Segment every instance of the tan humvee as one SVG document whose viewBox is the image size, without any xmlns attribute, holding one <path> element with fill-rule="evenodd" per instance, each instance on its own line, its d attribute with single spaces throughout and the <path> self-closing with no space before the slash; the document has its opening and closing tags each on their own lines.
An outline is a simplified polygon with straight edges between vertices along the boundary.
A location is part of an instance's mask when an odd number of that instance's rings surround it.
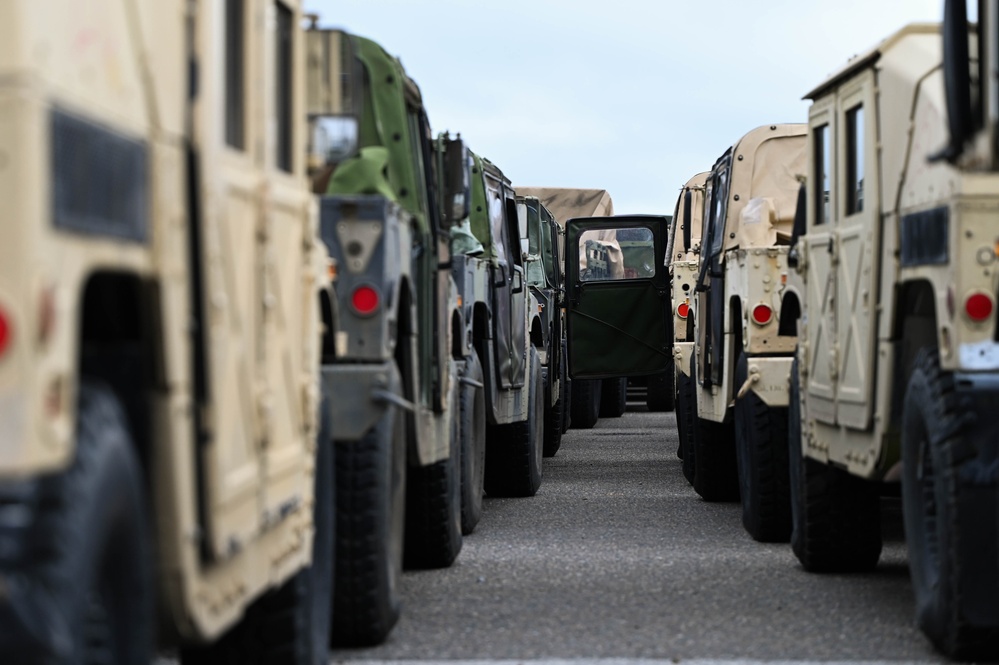
<svg viewBox="0 0 999 665">
<path fill-rule="evenodd" d="M 189 648 L 216 641 L 228 629 L 252 630 L 274 612 L 294 610 L 314 637 L 303 663 L 325 654 L 328 624 L 331 510 L 318 505 L 317 566 L 309 573 L 313 550 L 314 477 L 329 480 L 332 460 L 317 451 L 320 350 L 319 296 L 324 292 L 325 253 L 317 239 L 315 207 L 305 181 L 300 0 L 252 0 L 226 3 L 9 0 L 0 4 L 0 287 L 0 566 L 0 660 L 13 663 L 83 655 L 85 618 L 95 616 L 121 649 L 114 662 L 148 662 L 158 631 L 160 645 L 182 648 L 182 659 L 199 662 L 239 653 L 236 635 L 204 653 Z M 318 593 L 320 616 L 310 615 L 310 595 Z"/>
<path fill-rule="evenodd" d="M 671 307 L 673 322 L 673 384 L 679 444 L 677 452 L 683 461 L 683 473 L 689 482 L 693 481 L 694 474 L 692 445 L 693 419 L 696 415 L 696 401 L 688 399 L 692 388 L 690 376 L 690 359 L 694 349 L 692 305 L 697 278 L 705 186 L 709 172 L 702 172 L 694 176 L 681 188 L 674 211 L 666 253 L 671 284 Z"/>
<path fill-rule="evenodd" d="M 906 26 L 810 91 L 807 224 L 798 230 L 799 269 L 805 282 L 796 370 L 792 372 L 790 434 L 792 504 L 794 508 L 793 550 L 806 569 L 817 571 L 874 569 L 881 551 L 879 481 L 901 482 L 910 565 L 920 626 L 940 650 L 956 657 L 994 659 L 999 653 L 999 561 L 997 531 L 999 364 L 995 303 L 999 286 L 999 181 L 995 172 L 995 144 L 976 140 L 995 131 L 996 33 L 986 32 L 980 52 L 971 41 L 963 2 L 949 2 L 944 51 L 938 26 Z M 996 3 L 979 3 L 982 25 L 995 26 Z M 965 165 L 956 168 L 939 157 Z M 983 72 L 978 81 L 968 73 Z"/>
<path fill-rule="evenodd" d="M 734 500 L 743 495 L 743 521 L 748 531 L 758 540 L 786 539 L 790 526 L 785 484 L 777 479 L 783 468 L 774 454 L 784 454 L 789 370 L 796 341 L 793 326 L 782 325 L 781 311 L 790 305 L 796 320 L 798 296 L 787 280 L 787 254 L 799 187 L 798 177 L 805 169 L 805 124 L 784 124 L 758 127 L 745 135 L 720 157 L 707 177 L 697 282 L 694 288 L 695 348 L 691 366 L 697 410 L 693 432 L 694 489 L 707 500 Z"/>
</svg>

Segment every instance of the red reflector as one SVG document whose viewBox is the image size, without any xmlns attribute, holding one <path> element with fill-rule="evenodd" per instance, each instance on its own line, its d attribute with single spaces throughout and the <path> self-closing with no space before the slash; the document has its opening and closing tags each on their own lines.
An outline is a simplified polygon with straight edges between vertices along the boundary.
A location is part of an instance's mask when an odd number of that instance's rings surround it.
<svg viewBox="0 0 999 665">
<path fill-rule="evenodd" d="M 364 315 L 369 315 L 376 311 L 379 305 L 379 294 L 375 289 L 369 286 L 360 286 L 352 293 L 352 306 L 357 314 Z"/>
<path fill-rule="evenodd" d="M 681 318 L 686 319 L 689 313 L 689 305 L 685 302 L 678 304 L 676 311 L 677 315 Z"/>
<path fill-rule="evenodd" d="M 993 302 L 991 297 L 984 293 L 976 293 L 969 296 L 965 302 L 965 310 L 970 319 L 977 322 L 983 321 L 991 316 L 993 309 Z"/>
<path fill-rule="evenodd" d="M 768 306 L 763 304 L 755 306 L 752 312 L 752 317 L 755 323 L 762 325 L 766 324 L 771 320 L 773 313 L 772 309 Z"/>
<path fill-rule="evenodd" d="M 7 350 L 11 339 L 11 325 L 8 319 L 7 313 L 0 308 L 0 357 L 2 357 Z"/>
</svg>

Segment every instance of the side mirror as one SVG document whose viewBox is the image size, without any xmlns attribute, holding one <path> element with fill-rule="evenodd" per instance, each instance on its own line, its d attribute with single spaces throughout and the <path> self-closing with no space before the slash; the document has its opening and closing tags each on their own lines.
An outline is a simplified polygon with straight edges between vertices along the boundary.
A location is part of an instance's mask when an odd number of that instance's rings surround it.
<svg viewBox="0 0 999 665">
<path fill-rule="evenodd" d="M 330 116 L 325 115 L 310 117 L 309 122 L 311 130 L 309 148 L 309 158 L 308 163 L 311 169 L 320 169 L 327 166 L 334 165 L 355 154 L 358 148 L 358 123 L 356 118 L 349 116 Z"/>
<path fill-rule="evenodd" d="M 524 278 L 522 270 L 518 267 L 515 267 L 512 278 L 512 284 L 511 291 L 514 295 L 523 292 L 524 288 Z"/>
<path fill-rule="evenodd" d="M 349 35 L 339 30 L 311 28 L 305 31 L 306 65 L 306 111 L 309 122 L 308 168 L 314 173 L 332 166 L 357 153 L 359 145 L 359 119 L 361 115 L 361 97 L 363 89 L 363 73 L 361 63 L 355 56 L 353 43 Z"/>
<path fill-rule="evenodd" d="M 460 135 L 453 139 L 444 135 L 444 219 L 450 225 L 456 225 L 469 216 L 470 212 L 471 186 L 471 161 L 469 152 Z"/>
</svg>

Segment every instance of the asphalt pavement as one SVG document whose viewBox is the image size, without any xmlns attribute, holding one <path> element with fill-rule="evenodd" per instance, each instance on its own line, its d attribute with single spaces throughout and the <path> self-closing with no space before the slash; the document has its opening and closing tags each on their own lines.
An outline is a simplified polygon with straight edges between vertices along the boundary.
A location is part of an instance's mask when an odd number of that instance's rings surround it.
<svg viewBox="0 0 999 665">
<path fill-rule="evenodd" d="M 741 529 L 739 505 L 702 502 L 682 477 L 673 413 L 648 413 L 643 405 L 632 403 L 623 418 L 601 419 L 593 430 L 569 430 L 556 457 L 544 461 L 544 481 L 536 497 L 525 499 L 487 499 L 483 517 L 475 533 L 467 537 L 457 562 L 450 569 L 407 573 L 402 578 L 403 617 L 385 644 L 376 648 L 332 651 L 331 662 L 356 661 L 656 662 L 785 661 L 943 662 L 915 626 L 899 506 L 896 499 L 884 500 L 885 549 L 877 572 L 860 575 L 816 575 L 803 572 L 787 544 L 757 544 Z"/>
</svg>

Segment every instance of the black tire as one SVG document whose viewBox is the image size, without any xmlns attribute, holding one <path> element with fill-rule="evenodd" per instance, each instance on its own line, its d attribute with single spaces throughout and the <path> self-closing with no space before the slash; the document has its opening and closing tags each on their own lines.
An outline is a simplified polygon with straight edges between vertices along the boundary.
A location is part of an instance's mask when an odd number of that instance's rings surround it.
<svg viewBox="0 0 999 665">
<path fill-rule="evenodd" d="M 979 411 L 959 398 L 952 375 L 941 371 L 936 349 L 924 349 L 917 355 L 904 400 L 902 434 L 903 458 L 903 506 L 911 576 L 915 593 L 917 624 L 939 650 L 952 658 L 992 660 L 999 656 L 999 578 L 995 486 L 958 480 L 973 477 L 989 464 L 970 441 L 981 421 L 994 419 L 996 413 Z"/>
<path fill-rule="evenodd" d="M 473 532 L 481 518 L 483 505 L 486 439 L 485 390 L 483 384 L 483 374 L 477 352 L 473 351 L 466 361 L 459 392 L 462 446 L 461 455 L 462 476 L 461 480 L 462 496 L 461 520 L 462 534 L 467 535 Z"/>
<path fill-rule="evenodd" d="M 595 425 L 600 416 L 601 394 L 602 381 L 587 379 L 574 379 L 572 383 L 570 408 L 571 412 L 570 427 L 577 429 L 590 429 Z"/>
<path fill-rule="evenodd" d="M 701 418 L 696 415 L 696 386 L 697 376 L 695 359 L 691 357 L 691 372 L 690 383 L 694 415 L 692 419 L 694 476 L 692 483 L 695 492 L 707 502 L 730 502 L 739 501 L 739 487 L 736 455 L 734 425 L 731 420 L 719 423 Z"/>
<path fill-rule="evenodd" d="M 461 436 L 459 415 L 454 410 L 460 406 L 453 403 L 451 411 L 449 457 L 426 466 L 410 465 L 408 469 L 404 563 L 404 569 L 432 569 L 449 567 L 457 557 L 463 544 L 461 523 L 462 503 Z"/>
<path fill-rule="evenodd" d="M 708 502 L 735 502 L 740 500 L 733 421 L 720 423 L 695 417 L 695 434 L 694 475 L 693 486 L 696 493 Z"/>
<path fill-rule="evenodd" d="M 673 411 L 675 406 L 674 397 L 675 392 L 674 379 L 674 370 L 671 363 L 667 371 L 647 377 L 646 400 L 647 409 L 651 412 L 666 412 Z"/>
<path fill-rule="evenodd" d="M 794 553 L 805 570 L 812 572 L 864 572 L 876 568 L 882 547 L 880 524 L 880 500 L 877 486 L 830 465 L 803 456 L 801 430 L 801 397 L 797 358 L 792 363 L 789 397 L 788 430 L 789 472 L 792 522 L 791 545 Z"/>
<path fill-rule="evenodd" d="M 563 362 L 558 369 L 560 380 L 560 392 L 558 400 L 552 403 L 552 382 L 550 378 L 552 374 L 550 367 L 543 373 L 545 413 L 544 422 L 544 436 L 543 457 L 552 457 L 557 453 L 561 445 L 562 435 L 562 425 L 564 421 L 564 409 L 565 371 Z"/>
<path fill-rule="evenodd" d="M 678 455 L 682 460 L 682 471 L 686 480 L 692 485 L 695 477 L 696 437 L 696 397 L 694 381 L 691 377 L 680 372 L 677 377 L 676 417 L 679 442 L 678 447 Z"/>
<path fill-rule="evenodd" d="M 184 649 L 180 654 L 183 665 L 211 665 L 217 663 L 243 663 L 265 665 L 323 665 L 329 661 L 329 645 L 332 621 L 332 595 L 335 533 L 334 508 L 335 483 L 334 446 L 331 436 L 327 402 L 323 400 L 320 413 L 320 429 L 318 436 L 313 511 L 314 531 L 312 564 L 297 573 L 281 586 L 265 593 L 250 606 L 240 621 L 217 641 L 205 647 Z"/>
<path fill-rule="evenodd" d="M 570 427 L 571 422 L 572 388 L 572 382 L 568 375 L 568 358 L 567 345 L 564 338 L 561 343 L 562 353 L 561 352 L 562 378 L 562 382 L 560 390 L 560 395 L 563 406 L 562 407 L 563 419 L 561 425 L 561 430 L 562 434 L 566 433 Z"/>
<path fill-rule="evenodd" d="M 527 420 L 504 425 L 490 427 L 487 432 L 485 489 L 487 494 L 494 497 L 525 497 L 535 495 L 541 484 L 544 429 L 543 415 L 544 409 L 544 397 L 540 363 L 536 351 L 533 346 L 530 351 L 529 400 Z"/>
<path fill-rule="evenodd" d="M 761 542 L 786 542 L 790 539 L 791 526 L 787 431 L 788 423 L 788 412 L 786 408 L 770 408 L 751 390 L 735 401 L 734 412 L 736 450 L 743 525 L 752 538 Z M 748 378 L 748 358 L 741 353 L 735 371 L 735 387 L 741 387 Z"/>
<path fill-rule="evenodd" d="M 599 413 L 599 417 L 616 418 L 623 416 L 626 410 L 628 379 L 623 377 L 607 379 L 602 380 L 601 399 Z"/>
<path fill-rule="evenodd" d="M 119 399 L 102 384 L 83 379 L 79 385 L 75 458 L 66 472 L 43 477 L 29 490 L 19 494 L 13 484 L 5 488 L 0 500 L 12 509 L 0 515 L 0 573 L 5 583 L 5 602 L 0 603 L 0 662 L 98 662 L 114 664 L 150 662 L 153 655 L 155 618 L 151 539 L 140 467 Z M 18 504 L 33 520 L 7 522 L 7 516 L 18 517 Z"/>
<path fill-rule="evenodd" d="M 390 404 L 381 418 L 359 441 L 336 441 L 336 539 L 332 644 L 339 646 L 372 646 L 383 642 L 399 619 L 401 605 L 398 590 L 402 566 L 405 521 L 406 447 L 405 416 Z M 401 395 L 401 384 L 397 368 L 393 373 L 391 391 Z"/>
</svg>

